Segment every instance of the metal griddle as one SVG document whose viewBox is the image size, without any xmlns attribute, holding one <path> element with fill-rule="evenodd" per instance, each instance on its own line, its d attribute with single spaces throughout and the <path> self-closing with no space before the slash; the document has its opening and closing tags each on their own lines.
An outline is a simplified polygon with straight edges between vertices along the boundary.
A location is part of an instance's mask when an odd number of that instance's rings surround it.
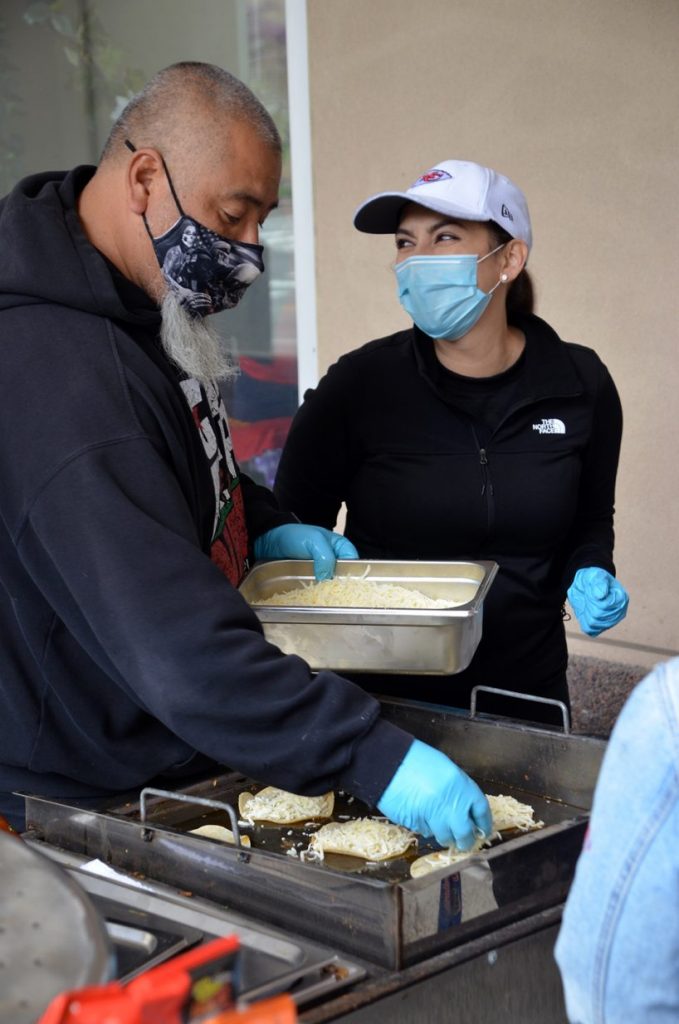
<svg viewBox="0 0 679 1024">
<path fill-rule="evenodd" d="M 259 788 L 255 781 L 230 771 L 164 798 L 151 791 L 141 800 L 100 813 L 29 796 L 26 803 L 28 826 L 36 840 L 104 860 L 118 868 L 167 883 L 391 969 L 398 969 L 559 903 L 565 898 L 582 842 L 605 742 L 499 719 L 487 719 L 429 705 L 383 700 L 383 716 L 452 756 L 489 793 L 504 793 L 531 804 L 545 829 L 506 839 L 485 852 L 420 879 L 409 877 L 410 860 L 437 847 L 423 840 L 414 854 L 382 864 L 371 864 L 333 855 L 321 863 L 302 862 L 286 850 L 307 845 L 315 825 L 242 828 L 251 838 L 252 848 L 234 847 L 187 833 L 204 822 L 233 826 L 234 815 L 223 809 L 185 802 L 189 798 L 236 806 L 239 792 Z M 368 815 L 372 810 L 340 794 L 333 817 Z"/>
</svg>

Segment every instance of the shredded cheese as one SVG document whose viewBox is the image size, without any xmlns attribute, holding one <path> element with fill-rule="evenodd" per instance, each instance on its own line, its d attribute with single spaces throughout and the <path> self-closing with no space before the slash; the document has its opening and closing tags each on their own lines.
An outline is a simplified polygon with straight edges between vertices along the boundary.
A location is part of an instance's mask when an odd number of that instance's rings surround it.
<svg viewBox="0 0 679 1024">
<path fill-rule="evenodd" d="M 319 818 L 326 819 L 331 817 L 334 806 L 334 792 L 329 792 L 320 796 L 308 797 L 298 795 L 273 787 L 266 787 L 254 795 L 247 792 L 239 794 L 238 807 L 240 816 L 251 824 L 257 821 L 265 821 L 277 824 L 290 824 Z"/>
<path fill-rule="evenodd" d="M 378 608 L 439 609 L 451 608 L 465 602 L 431 598 L 418 591 L 395 584 L 378 582 L 360 577 L 335 577 L 335 578 L 314 583 L 305 583 L 299 588 L 273 594 L 267 598 L 257 600 L 257 605 L 286 606 L 342 607 Z"/>
<path fill-rule="evenodd" d="M 529 805 L 521 802 L 511 796 L 499 795 L 488 795 L 487 797 L 491 810 L 494 829 L 498 832 L 515 829 L 524 832 L 544 827 L 544 822 L 534 820 L 534 809 Z"/>
<path fill-rule="evenodd" d="M 334 821 L 324 826 L 311 837 L 307 853 L 320 860 L 324 859 L 325 853 L 336 853 L 357 857 L 374 862 L 382 861 L 403 855 L 410 847 L 417 844 L 417 838 L 414 833 L 403 827 L 384 820 L 376 820 L 369 817 L 343 822 Z"/>
</svg>

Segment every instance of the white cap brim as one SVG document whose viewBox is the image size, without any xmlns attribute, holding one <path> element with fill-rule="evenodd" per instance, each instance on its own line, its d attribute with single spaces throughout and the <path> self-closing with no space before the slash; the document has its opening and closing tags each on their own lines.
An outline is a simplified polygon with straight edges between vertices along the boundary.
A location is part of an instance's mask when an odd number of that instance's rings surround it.
<svg viewBox="0 0 679 1024">
<path fill-rule="evenodd" d="M 482 220 L 478 213 L 433 196 L 425 198 L 419 194 L 414 195 L 407 192 L 389 192 L 377 194 L 365 201 L 355 212 L 353 223 L 358 230 L 369 233 L 395 233 L 400 222 L 403 208 L 407 203 L 412 203 L 456 219 L 475 221 Z"/>
</svg>

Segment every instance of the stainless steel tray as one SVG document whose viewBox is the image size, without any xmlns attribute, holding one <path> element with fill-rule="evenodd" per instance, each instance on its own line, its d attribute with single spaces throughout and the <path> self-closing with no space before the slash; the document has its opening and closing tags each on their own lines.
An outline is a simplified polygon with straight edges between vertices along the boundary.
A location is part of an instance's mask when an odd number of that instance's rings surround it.
<svg viewBox="0 0 679 1024">
<path fill-rule="evenodd" d="M 431 610 L 400 608 L 385 609 L 325 608 L 298 606 L 267 606 L 260 603 L 275 593 L 297 589 L 314 581 L 313 561 L 308 560 L 282 560 L 256 564 L 241 584 L 240 592 L 251 605 L 262 623 L 266 639 L 286 653 L 300 656 L 315 670 L 330 669 L 340 672 L 379 672 L 447 675 L 461 671 L 468 666 L 481 638 L 483 602 L 499 567 L 491 561 L 428 562 L 424 561 L 338 560 L 336 576 L 363 576 L 368 568 L 371 581 L 395 584 L 419 591 L 427 596 L 464 602 L 452 608 Z"/>
</svg>

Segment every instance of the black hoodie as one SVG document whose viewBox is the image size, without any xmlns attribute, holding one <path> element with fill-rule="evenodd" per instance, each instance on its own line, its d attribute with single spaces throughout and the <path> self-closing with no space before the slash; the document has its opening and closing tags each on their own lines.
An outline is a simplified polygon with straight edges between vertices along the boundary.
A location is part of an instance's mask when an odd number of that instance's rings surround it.
<svg viewBox="0 0 679 1024">
<path fill-rule="evenodd" d="M 67 174 L 47 173 L 23 180 L 0 204 L 0 387 L 0 795 L 0 811 L 20 822 L 22 802 L 12 792 L 83 798 L 126 791 L 205 757 L 285 789 L 314 794 L 340 785 L 371 803 L 377 801 L 412 739 L 380 718 L 378 702 L 353 684 L 327 671 L 314 676 L 302 660 L 285 655 L 264 640 L 258 619 L 234 587 L 247 564 L 248 540 L 294 517 L 281 513 L 271 494 L 240 473 L 232 458 L 222 409 L 185 400 L 195 383 L 182 380 L 158 348 L 159 310 L 145 294 L 121 276 L 86 239 L 76 211 L 77 197 L 95 169 L 83 166 Z M 204 430 L 220 434 L 230 470 L 224 491 L 233 507 L 217 507 Z"/>
</svg>

